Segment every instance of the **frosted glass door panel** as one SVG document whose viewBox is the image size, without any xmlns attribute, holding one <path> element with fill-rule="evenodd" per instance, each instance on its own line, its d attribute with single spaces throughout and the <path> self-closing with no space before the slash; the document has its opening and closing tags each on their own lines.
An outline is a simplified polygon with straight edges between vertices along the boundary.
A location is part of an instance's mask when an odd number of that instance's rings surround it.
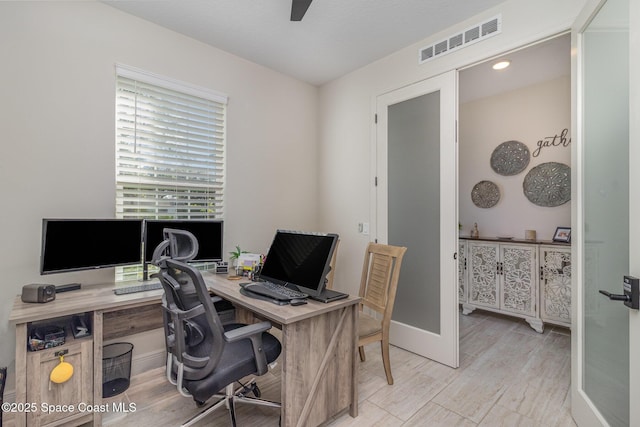
<svg viewBox="0 0 640 427">
<path fill-rule="evenodd" d="M 440 148 L 440 92 L 436 91 L 389 106 L 388 117 L 388 242 L 393 245 L 406 246 L 408 249 L 404 257 L 392 320 L 440 335 Z"/>
<path fill-rule="evenodd" d="M 584 331 L 583 358 L 584 368 L 583 385 L 584 391 L 612 427 L 629 425 L 629 311 L 622 303 L 610 301 L 597 292 L 600 288 L 616 294 L 621 293 L 623 275 L 629 271 L 629 118 L 628 32 L 619 26 L 624 20 L 629 0 L 609 0 L 584 32 L 583 43 L 584 85 L 582 89 L 584 98 L 584 231 Z M 625 2 L 626 7 L 618 7 Z"/>
</svg>

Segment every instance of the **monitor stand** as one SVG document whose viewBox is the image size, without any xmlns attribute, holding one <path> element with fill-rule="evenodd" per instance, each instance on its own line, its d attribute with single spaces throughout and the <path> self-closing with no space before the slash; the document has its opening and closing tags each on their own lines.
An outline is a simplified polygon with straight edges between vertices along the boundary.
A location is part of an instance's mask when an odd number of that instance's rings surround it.
<svg viewBox="0 0 640 427">
<path fill-rule="evenodd" d="M 310 295 L 309 298 L 320 302 L 327 303 L 346 298 L 350 295 L 329 289 L 324 289 L 319 296 Z"/>
</svg>

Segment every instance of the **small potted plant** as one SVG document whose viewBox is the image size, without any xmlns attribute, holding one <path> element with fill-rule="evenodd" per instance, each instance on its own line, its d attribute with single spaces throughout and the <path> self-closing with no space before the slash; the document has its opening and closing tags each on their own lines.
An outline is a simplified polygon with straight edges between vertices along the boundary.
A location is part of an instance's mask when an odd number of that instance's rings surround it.
<svg viewBox="0 0 640 427">
<path fill-rule="evenodd" d="M 236 246 L 234 251 L 230 251 L 230 257 L 229 268 L 230 266 L 229 272 L 233 271 L 235 276 L 237 276 L 238 260 L 241 255 L 242 254 L 247 253 L 247 251 L 243 251 L 239 246 Z"/>
</svg>

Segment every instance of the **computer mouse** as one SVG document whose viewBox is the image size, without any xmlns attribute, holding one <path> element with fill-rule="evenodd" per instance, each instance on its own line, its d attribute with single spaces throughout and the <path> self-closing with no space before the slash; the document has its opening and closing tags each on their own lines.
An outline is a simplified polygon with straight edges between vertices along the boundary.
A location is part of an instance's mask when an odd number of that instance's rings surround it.
<svg viewBox="0 0 640 427">
<path fill-rule="evenodd" d="M 290 305 L 295 306 L 306 304 L 308 304 L 307 303 L 306 299 L 294 299 L 290 300 Z"/>
</svg>

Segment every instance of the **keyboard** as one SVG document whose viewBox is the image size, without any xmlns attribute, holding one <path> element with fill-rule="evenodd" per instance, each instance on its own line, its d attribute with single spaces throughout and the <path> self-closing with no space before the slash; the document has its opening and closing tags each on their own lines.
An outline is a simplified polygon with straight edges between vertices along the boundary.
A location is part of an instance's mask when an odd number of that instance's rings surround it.
<svg viewBox="0 0 640 427">
<path fill-rule="evenodd" d="M 141 292 L 152 290 L 162 289 L 162 286 L 160 282 L 152 282 L 150 283 L 145 283 L 137 285 L 122 287 L 118 287 L 113 290 L 116 295 L 122 295 Z"/>
<path fill-rule="evenodd" d="M 303 299 L 308 297 L 308 294 L 287 288 L 286 287 L 269 282 L 255 282 L 244 285 L 244 289 L 251 292 L 274 299 L 284 301 L 295 299 Z"/>
</svg>

